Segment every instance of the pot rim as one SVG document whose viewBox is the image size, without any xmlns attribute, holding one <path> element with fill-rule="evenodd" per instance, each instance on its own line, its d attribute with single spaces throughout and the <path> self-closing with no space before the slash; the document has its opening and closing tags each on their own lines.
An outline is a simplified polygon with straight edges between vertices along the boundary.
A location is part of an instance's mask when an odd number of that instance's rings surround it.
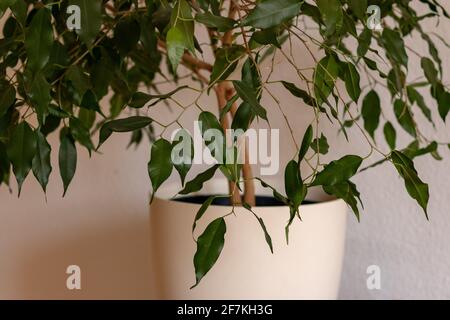
<svg viewBox="0 0 450 320">
<path fill-rule="evenodd" d="M 174 200 L 181 197 L 178 193 L 180 190 L 180 182 L 169 181 L 161 187 L 154 196 L 153 202 L 159 201 L 175 203 L 195 207 L 199 207 L 202 205 L 200 204 Z M 301 204 L 301 207 L 314 207 L 326 205 L 331 205 L 340 202 L 344 202 L 343 200 L 327 194 L 319 187 L 311 187 L 310 189 L 313 193 L 308 192 L 308 194 L 305 200 L 316 201 L 313 203 Z M 220 186 L 226 185 L 227 180 L 223 179 L 213 179 L 208 181 L 200 191 L 192 193 L 185 196 L 212 195 L 223 195 L 227 192 L 217 190 L 220 190 Z M 268 192 L 266 188 L 263 188 L 258 184 L 256 195 L 265 196 L 272 196 L 272 192 Z M 289 206 L 283 205 L 273 205 L 269 206 L 255 206 L 255 208 L 286 208 Z M 215 205 L 211 204 L 210 207 L 226 208 L 227 207 L 232 208 L 232 206 L 220 205 Z M 267 182 L 272 185 L 273 179 Z"/>
</svg>

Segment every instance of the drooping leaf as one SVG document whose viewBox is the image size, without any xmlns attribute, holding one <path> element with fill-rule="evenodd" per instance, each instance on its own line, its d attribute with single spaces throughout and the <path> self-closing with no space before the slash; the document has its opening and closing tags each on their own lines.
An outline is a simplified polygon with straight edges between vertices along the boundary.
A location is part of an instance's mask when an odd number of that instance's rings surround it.
<svg viewBox="0 0 450 320">
<path fill-rule="evenodd" d="M 265 237 L 266 243 L 267 243 L 272 254 L 274 253 L 273 246 L 273 242 L 271 237 L 268 231 L 263 219 L 256 214 L 252 209 L 252 207 L 247 203 L 243 203 L 243 207 L 252 213 L 258 221 L 263 231 Z"/>
<path fill-rule="evenodd" d="M 32 163 L 32 167 L 33 173 L 36 178 L 42 187 L 44 192 L 46 192 L 46 189 L 51 171 L 52 171 L 51 160 L 50 161 L 51 148 L 45 137 L 41 132 L 37 131 L 36 134 L 36 154 L 33 159 Z"/>
<path fill-rule="evenodd" d="M 70 0 L 69 3 L 71 5 L 75 5 L 79 7 L 81 16 L 80 19 L 80 29 L 75 31 L 79 36 L 86 46 L 91 47 L 93 42 L 97 36 L 100 30 L 102 22 L 102 15 L 101 11 L 102 3 L 100 0 Z"/>
<path fill-rule="evenodd" d="M 381 38 L 382 42 L 387 54 L 395 61 L 400 64 L 408 68 L 408 56 L 406 52 L 403 39 L 400 34 L 396 31 L 389 28 L 384 28 Z"/>
<path fill-rule="evenodd" d="M 425 57 L 424 56 L 421 60 L 421 66 L 427 79 L 432 85 L 433 87 L 437 84 L 438 80 L 439 77 L 438 72 L 435 68 L 434 64 L 429 58 Z"/>
<path fill-rule="evenodd" d="M 335 59 L 332 55 L 329 55 L 320 60 L 316 67 L 314 74 L 314 87 L 315 97 L 320 107 L 325 101 L 325 100 L 330 94 L 334 87 L 336 79 L 339 73 L 339 67 Z"/>
<path fill-rule="evenodd" d="M 367 7 L 367 0 L 347 0 L 347 2 L 349 5 L 349 6 L 353 12 L 359 19 L 363 21 L 366 15 Z"/>
<path fill-rule="evenodd" d="M 319 172 L 312 183 L 313 186 L 322 185 L 334 185 L 340 182 L 348 180 L 356 173 L 361 164 L 363 159 L 361 157 L 354 155 L 348 155 L 336 160 L 331 162 L 327 165 L 324 168 L 321 172 Z"/>
<path fill-rule="evenodd" d="M 107 122 L 101 127 L 100 132 L 99 145 L 98 143 L 97 149 L 110 137 L 113 132 L 130 132 L 139 129 L 141 129 L 147 126 L 152 122 L 152 118 L 141 116 L 133 116 L 131 117 L 114 120 Z"/>
<path fill-rule="evenodd" d="M 361 111 L 364 122 L 364 127 L 366 131 L 370 134 L 373 139 L 375 139 L 374 135 L 375 131 L 378 127 L 381 113 L 381 108 L 380 99 L 376 91 L 372 90 L 365 96 L 362 105 L 362 109 Z"/>
<path fill-rule="evenodd" d="M 172 143 L 172 149 L 173 147 L 172 155 L 177 157 L 177 163 L 174 162 L 173 164 L 178 173 L 179 173 L 182 185 L 184 186 L 185 178 L 191 167 L 194 156 L 194 146 L 193 139 L 185 129 L 181 129 L 175 136 Z"/>
<path fill-rule="evenodd" d="M 201 280 L 210 270 L 214 265 L 219 257 L 224 245 L 224 239 L 226 231 L 226 224 L 224 218 L 218 218 L 209 224 L 201 236 L 197 239 L 197 250 L 194 259 L 194 264 L 196 276 L 196 283 L 191 288 L 191 289 L 197 286 Z"/>
<path fill-rule="evenodd" d="M 341 29 L 343 25 L 343 12 L 341 3 L 337 0 L 317 0 L 316 3 L 326 27 L 326 31 L 325 36 L 329 36 L 333 34 Z"/>
<path fill-rule="evenodd" d="M 267 120 L 267 113 L 265 109 L 261 106 L 255 93 L 250 86 L 246 83 L 242 81 L 239 81 L 235 80 L 234 82 L 233 80 L 233 85 L 236 91 L 236 92 L 242 100 L 249 104 L 253 111 L 255 115 L 265 120 Z"/>
<path fill-rule="evenodd" d="M 90 133 L 88 128 L 78 119 L 74 117 L 73 117 L 69 119 L 70 132 L 75 141 L 77 141 L 87 149 L 90 156 L 91 152 L 91 151 L 95 149 L 93 142 L 92 142 Z"/>
<path fill-rule="evenodd" d="M 25 38 L 25 46 L 28 58 L 27 66 L 34 71 L 39 71 L 46 65 L 49 60 L 51 50 L 53 43 L 53 31 L 51 23 L 51 15 L 49 10 L 45 8 L 40 8 L 34 16 L 27 30 Z"/>
<path fill-rule="evenodd" d="M 361 33 L 358 38 L 358 46 L 357 50 L 358 56 L 363 57 L 367 54 L 368 50 L 370 47 L 372 36 L 373 31 L 368 28 L 364 28 L 364 29 Z M 351 0 L 354 2 L 359 2 L 359 0 Z"/>
<path fill-rule="evenodd" d="M 285 185 L 285 191 L 288 198 L 292 203 L 295 210 L 298 210 L 298 208 L 304 199 L 306 192 L 306 188 L 301 179 L 299 165 L 295 160 L 291 160 L 287 165 L 285 169 L 285 175 L 284 179 Z"/>
<path fill-rule="evenodd" d="M 192 228 L 192 232 L 193 234 L 196 228 L 197 224 L 197 223 L 203 216 L 205 212 L 206 212 L 208 208 L 217 197 L 218 199 L 218 196 L 209 196 L 201 206 L 197 212 L 196 214 Z"/>
<path fill-rule="evenodd" d="M 97 112 L 103 116 L 104 117 L 105 117 L 103 113 L 100 108 L 97 97 L 96 97 L 94 92 L 91 90 L 87 90 L 83 96 L 82 100 L 80 104 L 80 107 L 85 109 L 90 110 Z"/>
<path fill-rule="evenodd" d="M 207 181 L 211 180 L 219 167 L 219 165 L 215 165 L 200 174 L 199 174 L 192 180 L 186 183 L 185 187 L 178 193 L 183 195 L 199 191 L 203 188 L 203 184 Z"/>
<path fill-rule="evenodd" d="M 245 26 L 251 26 L 256 28 L 265 29 L 280 25 L 299 14 L 301 9 L 302 1 L 298 0 L 261 0 L 255 7 L 247 16 L 241 23 Z"/>
<path fill-rule="evenodd" d="M 305 133 L 303 137 L 301 146 L 299 150 L 298 162 L 300 163 L 304 158 L 311 144 L 313 137 L 313 129 L 311 125 L 309 125 L 305 132 Z"/>
<path fill-rule="evenodd" d="M 356 190 L 356 185 L 349 181 L 342 181 L 338 183 L 330 186 L 325 184 L 322 189 L 327 193 L 343 200 L 351 207 L 358 221 L 360 221 L 360 215 L 358 207 L 357 201 L 360 197 L 360 193 Z"/>
<path fill-rule="evenodd" d="M 10 106 L 15 102 L 16 96 L 16 92 L 14 86 L 13 86 L 9 84 L 2 88 L 0 90 L 0 117 L 2 117 L 7 111 Z"/>
<path fill-rule="evenodd" d="M 135 48 L 140 38 L 140 26 L 137 20 L 133 17 L 125 17 L 118 22 L 114 30 L 114 41 L 116 46 L 119 50 L 119 52 L 122 56 L 126 56 L 129 52 Z"/>
<path fill-rule="evenodd" d="M 76 171 L 77 161 L 77 151 L 74 140 L 70 133 L 68 129 L 62 129 L 60 135 L 59 161 L 59 167 L 60 173 L 63 183 L 64 190 L 63 197 L 64 197 L 71 182 L 74 176 Z"/>
<path fill-rule="evenodd" d="M 283 85 L 292 95 L 301 99 L 308 105 L 314 107 L 317 105 L 313 97 L 310 96 L 306 91 L 299 88 L 292 83 L 284 81 L 281 81 Z"/>
<path fill-rule="evenodd" d="M 257 44 L 264 45 L 272 45 L 278 48 L 281 48 L 281 45 L 278 39 L 278 35 L 279 31 L 276 27 L 265 29 L 254 32 L 250 40 L 250 46 L 252 47 L 253 43 L 256 42 Z"/>
<path fill-rule="evenodd" d="M 181 90 L 188 88 L 188 86 L 180 86 L 175 89 L 167 93 L 163 94 L 152 94 L 154 95 L 144 93 L 142 92 L 137 92 L 132 95 L 131 100 L 129 104 L 130 107 L 135 108 L 141 108 L 145 106 L 146 104 L 152 100 L 157 100 L 156 102 L 152 102 L 150 105 L 151 106 L 162 100 L 169 98 L 176 93 Z"/>
<path fill-rule="evenodd" d="M 226 79 L 235 69 L 237 67 L 239 59 L 243 56 L 245 52 L 245 47 L 238 45 L 231 45 L 233 46 L 219 48 L 216 53 L 216 57 L 211 74 L 210 79 L 210 86 L 218 81 Z"/>
<path fill-rule="evenodd" d="M 249 128 L 251 124 L 255 117 L 253 110 L 249 104 L 245 102 L 244 102 L 242 103 L 241 103 L 233 119 L 231 127 L 234 130 L 241 129 L 245 131 Z"/>
<path fill-rule="evenodd" d="M 200 23 L 210 28 L 214 28 L 218 30 L 220 32 L 225 32 L 230 30 L 233 29 L 236 24 L 236 21 L 230 18 L 215 15 L 209 12 L 204 12 L 206 13 L 199 13 L 195 16 L 195 20 Z"/>
<path fill-rule="evenodd" d="M 400 100 L 396 100 L 394 104 L 394 112 L 396 116 L 397 120 L 404 130 L 410 134 L 411 136 L 416 137 L 417 134 L 413 118 L 408 106 L 404 101 Z"/>
<path fill-rule="evenodd" d="M 13 131 L 9 142 L 7 146 L 7 155 L 13 167 L 13 171 L 15 175 L 18 184 L 19 194 L 20 196 L 22 185 L 32 167 L 32 162 L 36 153 L 37 143 L 35 134 L 27 122 L 22 122 L 16 126 Z"/>
<path fill-rule="evenodd" d="M 268 188 L 272 190 L 273 197 L 277 200 L 285 204 L 286 205 L 290 204 L 289 203 L 288 199 L 279 192 L 272 186 L 267 183 L 261 179 L 257 177 L 254 178 L 259 181 L 260 181 L 262 187 L 264 188 Z"/>
<path fill-rule="evenodd" d="M 396 147 L 396 132 L 391 122 L 386 122 L 386 123 L 383 130 L 386 141 L 391 150 L 394 150 Z"/>
<path fill-rule="evenodd" d="M 407 92 L 408 98 L 411 104 L 417 103 L 417 105 L 425 116 L 430 122 L 432 122 L 431 111 L 427 106 L 423 97 L 420 93 L 411 86 L 407 86 Z"/>
<path fill-rule="evenodd" d="M 323 135 L 323 132 L 319 138 L 315 138 L 311 143 L 311 147 L 314 151 L 314 152 L 322 154 L 327 154 L 329 149 L 329 147 L 326 136 Z"/>
<path fill-rule="evenodd" d="M 171 157 L 172 148 L 172 144 L 168 141 L 162 138 L 153 143 L 151 150 L 151 156 L 150 160 L 148 164 L 148 172 L 152 185 L 153 190 L 151 199 L 152 199 L 160 186 L 164 182 L 169 178 L 172 172 L 173 168 Z"/>
<path fill-rule="evenodd" d="M 185 50 L 189 50 L 193 53 L 195 51 L 194 38 L 194 20 L 191 13 L 191 8 L 186 0 L 178 0 L 175 5 L 172 11 L 171 23 L 171 27 L 168 32 L 166 39 L 168 56 L 173 69 L 176 72 L 178 65 Z"/>
<path fill-rule="evenodd" d="M 344 79 L 346 88 L 348 93 L 350 97 L 353 101 L 358 102 L 360 94 L 361 94 L 360 81 L 360 76 L 354 65 L 351 63 L 346 63 L 346 67 L 344 73 Z"/>
<path fill-rule="evenodd" d="M 435 98 L 437 100 L 438 106 L 438 110 L 441 117 L 444 122 L 446 121 L 446 118 L 450 110 L 450 92 L 445 89 L 442 84 L 438 84 L 434 90 L 432 87 L 432 94 Z"/>
<path fill-rule="evenodd" d="M 427 207 L 429 198 L 429 194 L 428 185 L 421 180 L 418 176 L 417 172 L 412 161 L 405 155 L 402 152 L 393 150 L 391 154 L 391 158 L 393 163 L 401 177 L 404 179 L 406 189 L 410 196 L 417 201 L 423 209 L 428 220 Z"/>
<path fill-rule="evenodd" d="M 31 89 L 29 95 L 34 105 L 39 122 L 41 125 L 45 123 L 45 120 L 47 116 L 50 103 L 52 99 L 50 94 L 51 88 L 50 84 L 49 84 L 44 76 L 40 72 L 35 78 L 32 84 Z"/>
</svg>

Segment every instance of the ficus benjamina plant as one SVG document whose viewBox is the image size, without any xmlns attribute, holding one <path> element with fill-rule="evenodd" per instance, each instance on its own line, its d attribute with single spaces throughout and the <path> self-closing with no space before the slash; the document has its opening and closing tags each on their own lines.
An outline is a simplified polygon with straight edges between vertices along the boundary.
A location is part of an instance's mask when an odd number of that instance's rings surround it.
<svg viewBox="0 0 450 320">
<path fill-rule="evenodd" d="M 446 9 L 436 0 L 155 0 L 0 0 L 0 9 L 3 25 L 0 49 L 0 182 L 9 186 L 11 175 L 16 178 L 19 194 L 24 181 L 31 171 L 45 192 L 52 171 L 49 135 L 58 134 L 60 139 L 58 161 L 65 194 L 76 172 L 78 145 L 93 154 L 115 133 L 131 132 L 131 144 L 139 144 L 146 135 L 151 143 L 150 159 L 147 168 L 154 194 L 176 169 L 181 179 L 179 195 L 187 195 L 200 190 L 219 171 L 229 180 L 229 197 L 232 208 L 242 206 L 254 215 L 271 250 L 272 241 L 263 221 L 256 213 L 254 182 L 270 190 L 275 198 L 290 208 L 286 229 L 301 215 L 301 206 L 310 187 L 321 186 L 325 192 L 346 201 L 359 220 L 360 194 L 351 179 L 356 173 L 383 162 L 391 163 L 404 181 L 406 192 L 422 207 L 427 219 L 428 185 L 421 180 L 413 162 L 415 157 L 428 154 L 439 160 L 438 147 L 448 143 L 427 138 L 416 121 L 419 114 L 433 125 L 438 121 L 445 121 L 450 108 L 450 92 L 443 82 L 442 49 L 450 47 L 441 36 L 424 31 L 422 24 L 426 19 L 449 19 Z M 275 97 L 270 90 L 276 85 L 294 98 L 299 107 L 311 108 L 314 117 L 301 138 L 293 134 L 294 119 L 284 116 L 298 151 L 284 169 L 285 190 L 277 190 L 253 174 L 249 164 L 215 164 L 192 179 L 185 181 L 191 166 L 189 162 L 173 163 L 170 153 L 176 144 L 154 134 L 154 127 L 167 128 L 171 125 L 181 125 L 180 119 L 187 109 L 196 109 L 204 128 L 214 128 L 223 133 L 228 128 L 247 130 L 255 121 L 270 123 L 267 110 L 274 107 L 283 114 L 283 101 Z M 348 140 L 347 130 L 358 130 L 372 153 L 380 155 L 379 162 L 361 166 L 369 156 L 347 155 L 325 164 L 319 158 L 330 149 L 327 140 L 318 123 L 334 124 Z M 226 230 L 226 216 L 210 223 L 197 239 L 197 251 L 194 258 L 196 286 L 216 262 L 223 248 Z M 216 95 L 217 113 L 206 112 L 199 100 L 186 106 L 175 98 L 180 91 L 191 91 L 201 96 Z M 158 106 L 181 109 L 168 125 L 150 117 L 147 111 Z M 273 77 L 274 57 L 283 60 L 296 75 L 297 81 L 291 82 Z M 192 228 L 194 234 L 198 222 L 219 195 L 212 195 L 200 206 Z M 404 41 L 413 36 L 429 49 L 423 57 Z M 412 56 L 420 62 L 421 76 L 412 80 L 408 76 Z M 304 65 L 305 59 L 293 55 L 292 46 L 301 46 L 314 64 Z M 398 146 L 396 140 L 397 130 L 402 130 L 411 137 L 410 145 Z M 376 141 L 376 130 L 383 132 L 386 142 Z M 300 163 L 310 167 L 312 174 L 302 174 Z M 381 89 L 391 94 L 389 99 L 380 99 Z M 174 84 L 171 92 L 160 88 L 166 83 Z M 425 9 L 420 15 L 414 8 L 418 5 Z M 262 71 L 261 63 L 268 65 L 270 72 Z"/>
</svg>

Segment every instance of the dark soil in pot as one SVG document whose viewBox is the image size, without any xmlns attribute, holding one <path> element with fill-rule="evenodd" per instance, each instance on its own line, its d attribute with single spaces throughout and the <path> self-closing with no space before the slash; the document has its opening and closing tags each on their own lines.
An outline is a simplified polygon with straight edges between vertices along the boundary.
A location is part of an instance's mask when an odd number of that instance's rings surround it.
<svg viewBox="0 0 450 320">
<path fill-rule="evenodd" d="M 256 196 L 256 206 L 259 207 L 282 206 L 284 206 L 284 203 L 270 196 Z M 181 197 L 173 199 L 175 201 L 190 203 L 197 204 L 203 204 L 211 195 L 198 195 L 196 196 L 191 196 Z M 211 203 L 214 205 L 227 206 L 231 206 L 230 199 L 228 198 L 217 198 Z M 318 202 L 305 200 L 301 204 L 313 204 Z"/>
</svg>

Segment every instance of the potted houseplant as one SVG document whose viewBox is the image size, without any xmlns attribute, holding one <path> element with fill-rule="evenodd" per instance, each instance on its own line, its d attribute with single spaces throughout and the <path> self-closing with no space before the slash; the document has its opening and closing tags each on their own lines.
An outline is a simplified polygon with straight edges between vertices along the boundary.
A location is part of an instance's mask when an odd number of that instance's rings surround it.
<svg viewBox="0 0 450 320">
<path fill-rule="evenodd" d="M 450 93 L 442 81 L 442 63 L 434 42 L 444 40 L 422 30 L 422 20 L 449 16 L 437 0 L 420 0 L 429 10 L 420 16 L 409 1 L 333 0 L 302 1 L 298 0 L 145 0 L 71 0 L 65 1 L 1 0 L 0 15 L 5 21 L 0 46 L 0 182 L 8 185 L 15 176 L 19 194 L 24 181 L 31 171 L 45 190 L 51 173 L 49 134 L 60 134 L 59 171 L 66 192 L 76 171 L 77 144 L 93 153 L 114 133 L 131 131 L 131 144 L 138 144 L 146 134 L 152 143 L 148 168 L 152 189 L 151 230 L 154 263 L 161 297 L 178 298 L 335 298 L 338 288 L 344 241 L 346 209 L 348 204 L 359 219 L 359 192 L 350 179 L 360 171 L 386 161 L 392 163 L 405 183 L 406 192 L 423 208 L 427 219 L 428 187 L 414 167 L 413 159 L 426 153 L 440 160 L 437 147 L 444 142 L 432 141 L 423 134 L 415 119 L 419 111 L 432 123 L 445 120 L 450 108 Z M 291 132 L 298 121 L 283 114 L 283 102 L 272 95 L 271 86 L 278 86 L 311 110 L 313 116 L 302 137 L 291 135 L 298 152 L 279 170 L 284 189 L 253 171 L 250 159 L 253 154 L 247 133 L 256 122 L 271 123 L 266 110 L 277 107 Z M 336 125 L 345 137 L 351 128 L 359 131 L 370 148 L 370 155 L 346 155 L 328 163 L 319 160 L 330 148 L 318 125 L 320 121 Z M 198 175 L 187 178 L 197 153 L 206 153 L 193 146 L 202 139 L 212 164 Z M 273 77 L 275 55 L 282 58 L 296 75 L 296 83 Z M 180 109 L 168 124 L 148 116 L 148 109 L 167 106 Z M 187 109 L 198 112 L 198 136 L 186 130 L 179 120 Z M 429 48 L 429 56 L 421 56 L 402 39 L 417 33 Z M 409 62 L 412 57 L 420 61 L 422 76 L 417 79 L 408 79 Z M 313 65 L 303 65 L 292 53 L 292 46 L 302 46 Z M 411 136 L 413 142 L 406 146 L 396 146 L 396 131 L 399 127 Z M 215 113 L 207 111 L 200 97 L 216 95 L 218 109 Z M 182 91 L 194 92 L 198 98 L 187 104 L 174 98 Z M 391 94 L 391 104 L 382 106 L 379 96 L 385 87 Z M 175 170 L 179 174 L 181 183 L 162 185 Z M 375 140 L 375 131 L 382 125 L 386 144 Z M 423 93 L 435 100 L 434 106 L 425 105 Z M 167 137 L 171 125 L 180 125 L 180 130 Z M 373 152 L 381 160 L 364 164 Z M 161 83 L 173 83 L 172 90 L 161 90 Z M 109 110 L 100 107 L 100 100 L 109 102 Z M 154 127 L 163 128 L 163 134 L 155 136 Z M 361 85 L 361 75 L 367 78 L 368 86 Z M 431 108 L 437 109 L 440 120 L 433 116 Z M 266 96 L 273 97 L 270 103 L 264 102 Z M 226 129 L 234 129 L 231 139 Z M 213 178 L 221 174 L 224 182 Z M 100 141 L 94 145 L 93 135 Z"/>
</svg>

